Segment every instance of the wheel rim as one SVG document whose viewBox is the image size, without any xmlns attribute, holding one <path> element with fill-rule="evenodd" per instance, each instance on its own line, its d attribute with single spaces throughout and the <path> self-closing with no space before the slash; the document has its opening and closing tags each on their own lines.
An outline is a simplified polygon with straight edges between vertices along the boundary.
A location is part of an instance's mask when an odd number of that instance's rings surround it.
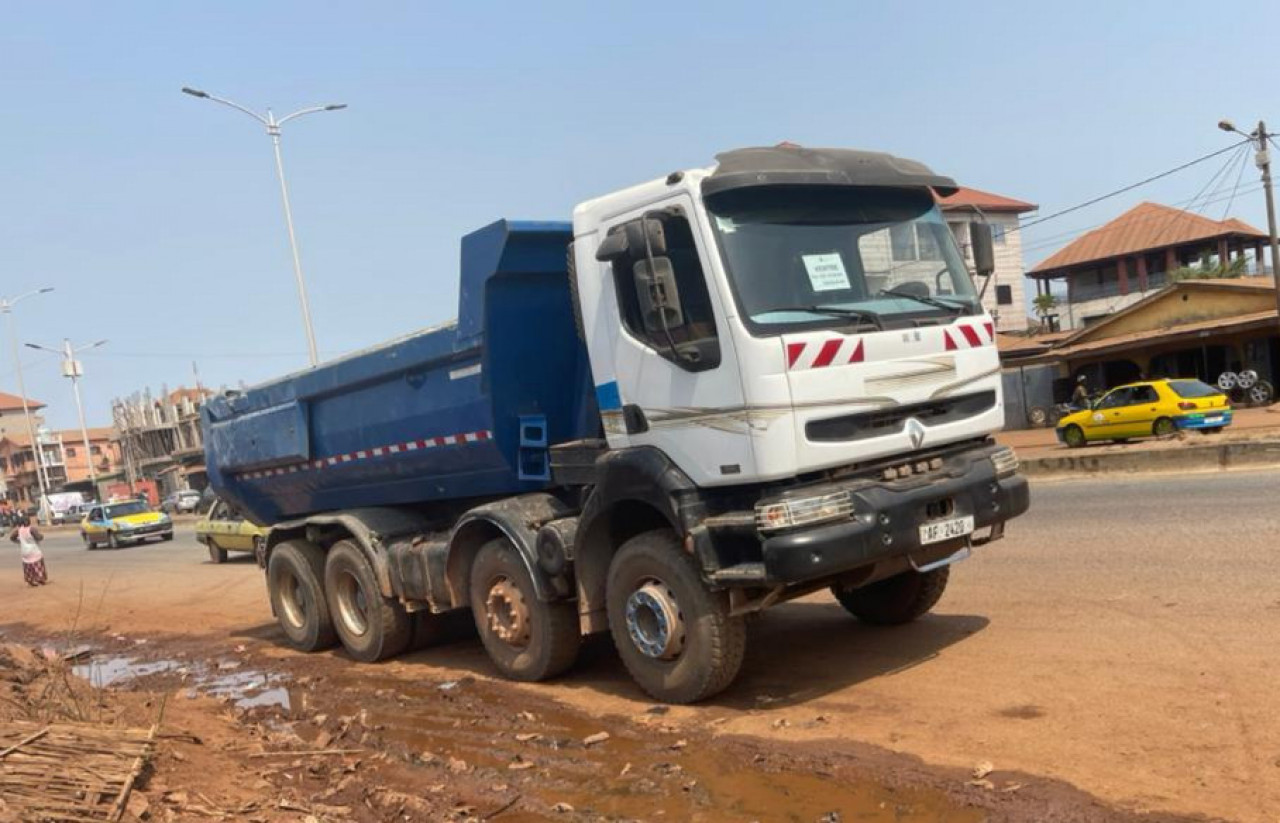
<svg viewBox="0 0 1280 823">
<path fill-rule="evenodd" d="M 1068 445 L 1073 446 L 1083 445 L 1084 439 L 1082 431 L 1077 428 L 1073 427 L 1067 430 L 1065 435 Z"/>
<path fill-rule="evenodd" d="M 1171 420 L 1159 420 L 1155 426 L 1155 433 L 1159 436 L 1167 436 L 1173 434 L 1175 427 Z"/>
<path fill-rule="evenodd" d="M 514 647 L 526 647 L 531 639 L 531 626 L 530 611 L 523 595 L 513 581 L 504 576 L 493 579 L 485 603 L 488 626 L 493 634 L 502 641 Z"/>
<path fill-rule="evenodd" d="M 1254 403 L 1259 404 L 1266 403 L 1270 398 L 1270 392 L 1263 386 L 1259 384 L 1253 387 L 1250 391 L 1250 398 Z"/>
<path fill-rule="evenodd" d="M 347 630 L 354 635 L 363 636 L 369 628 L 367 599 L 358 579 L 350 572 L 343 572 L 336 582 L 335 593 L 337 601 L 339 617 Z"/>
<path fill-rule="evenodd" d="M 284 618 L 295 628 L 301 628 L 305 623 L 305 618 L 307 603 L 306 591 L 297 576 L 290 573 L 285 573 L 280 581 L 281 603 Z"/>
<path fill-rule="evenodd" d="M 673 592 L 659 580 L 649 580 L 644 582 L 631 594 L 626 603 L 626 622 L 629 635 L 636 648 L 644 655 L 655 659 L 668 660 L 676 659 L 683 650 L 686 633 L 683 617 Z"/>
<path fill-rule="evenodd" d="M 1029 422 L 1035 426 L 1042 426 L 1047 420 L 1048 414 L 1044 409 L 1036 407 L 1032 409 L 1029 414 Z"/>
</svg>

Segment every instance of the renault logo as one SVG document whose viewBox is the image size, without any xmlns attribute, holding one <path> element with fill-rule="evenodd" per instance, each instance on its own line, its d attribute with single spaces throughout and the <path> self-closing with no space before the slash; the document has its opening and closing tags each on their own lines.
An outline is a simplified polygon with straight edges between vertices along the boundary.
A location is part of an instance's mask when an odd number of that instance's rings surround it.
<svg viewBox="0 0 1280 823">
<path fill-rule="evenodd" d="M 921 447 L 926 435 L 926 428 L 914 417 L 907 420 L 905 428 L 913 449 L 917 449 Z"/>
</svg>

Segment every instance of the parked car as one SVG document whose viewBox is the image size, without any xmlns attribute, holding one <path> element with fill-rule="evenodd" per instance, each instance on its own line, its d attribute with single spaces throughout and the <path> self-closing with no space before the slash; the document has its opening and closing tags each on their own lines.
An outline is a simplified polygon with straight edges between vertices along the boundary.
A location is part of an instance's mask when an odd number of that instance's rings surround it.
<svg viewBox="0 0 1280 823">
<path fill-rule="evenodd" d="M 1059 422 L 1056 430 L 1059 440 L 1070 447 L 1080 447 L 1089 442 L 1105 440 L 1122 441 L 1133 438 L 1170 436 L 1181 429 L 1196 429 L 1208 434 L 1218 432 L 1232 422 L 1232 411 L 1228 397 L 1220 390 L 1197 379 L 1161 379 L 1124 385 L 1107 392 L 1088 408 L 1063 417 Z"/>
<path fill-rule="evenodd" d="M 218 499 L 205 515 L 196 523 L 196 539 L 207 546 L 210 559 L 214 564 L 226 562 L 229 551 L 253 552 L 261 561 L 267 529 L 256 525 L 248 520 L 236 509 L 224 500 Z"/>
<path fill-rule="evenodd" d="M 157 537 L 164 541 L 173 540 L 173 523 L 168 515 L 151 509 L 145 502 L 135 500 L 93 506 L 81 522 L 81 535 L 87 547 L 91 550 L 104 543 L 114 549 L 130 543 L 141 542 L 148 538 Z"/>
<path fill-rule="evenodd" d="M 187 489 L 174 492 L 163 500 L 160 507 L 161 511 L 171 514 L 188 513 L 195 512 L 200 501 L 201 497 L 198 491 Z"/>
</svg>

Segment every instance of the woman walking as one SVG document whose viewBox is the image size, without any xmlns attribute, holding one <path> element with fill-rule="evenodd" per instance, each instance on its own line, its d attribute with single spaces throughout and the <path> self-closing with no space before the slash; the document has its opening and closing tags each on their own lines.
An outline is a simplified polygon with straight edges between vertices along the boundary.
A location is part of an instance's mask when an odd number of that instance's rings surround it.
<svg viewBox="0 0 1280 823">
<path fill-rule="evenodd" d="M 27 517 L 22 516 L 9 535 L 10 541 L 19 544 L 24 571 L 24 580 L 30 587 L 45 585 L 48 581 L 46 568 L 39 544 L 43 539 L 42 533 L 32 525 Z"/>
</svg>

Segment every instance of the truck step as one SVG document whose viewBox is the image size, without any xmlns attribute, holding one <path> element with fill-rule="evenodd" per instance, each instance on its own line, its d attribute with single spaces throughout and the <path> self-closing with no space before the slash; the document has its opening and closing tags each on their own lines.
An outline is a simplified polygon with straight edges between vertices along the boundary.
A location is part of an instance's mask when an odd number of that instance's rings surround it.
<svg viewBox="0 0 1280 823">
<path fill-rule="evenodd" d="M 763 562 L 749 562 L 738 564 L 721 569 L 712 574 L 712 580 L 717 583 L 728 584 L 735 584 L 764 583 L 766 579 L 766 570 Z"/>
</svg>

